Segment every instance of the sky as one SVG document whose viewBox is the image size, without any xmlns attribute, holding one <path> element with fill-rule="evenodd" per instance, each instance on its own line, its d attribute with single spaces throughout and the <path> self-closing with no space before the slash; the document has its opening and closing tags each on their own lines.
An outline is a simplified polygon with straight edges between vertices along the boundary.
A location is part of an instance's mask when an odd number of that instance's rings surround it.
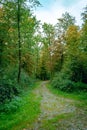
<svg viewBox="0 0 87 130">
<path fill-rule="evenodd" d="M 66 11 L 70 13 L 69 14 L 75 17 L 77 22 L 75 23 L 80 26 L 82 23 L 81 17 L 81 13 L 85 10 L 82 9 L 87 5 L 87 0 L 39 0 L 39 1 L 42 5 L 42 6 L 37 8 L 34 12 L 34 13 L 39 21 L 40 19 L 43 24 L 44 22 L 49 23 L 55 25 L 57 23 L 57 19 L 60 18 L 61 18 L 62 14 L 66 12 Z"/>
</svg>

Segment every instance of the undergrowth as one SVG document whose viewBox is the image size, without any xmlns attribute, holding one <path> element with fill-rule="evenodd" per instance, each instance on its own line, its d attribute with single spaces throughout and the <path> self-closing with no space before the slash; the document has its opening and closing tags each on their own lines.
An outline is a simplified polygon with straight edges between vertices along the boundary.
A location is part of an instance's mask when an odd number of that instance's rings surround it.
<svg viewBox="0 0 87 130">
<path fill-rule="evenodd" d="M 29 88 L 26 88 L 26 91 L 21 94 L 20 97 L 17 97 L 12 100 L 9 104 L 5 104 L 5 108 L 6 110 L 5 112 L 1 112 L 0 117 L 0 130 L 19 130 L 25 128 L 25 126 L 30 128 L 32 123 L 34 122 L 38 115 L 40 111 L 39 107 L 40 103 L 40 99 L 35 96 L 32 92 L 33 89 L 39 85 L 39 82 L 31 88 L 27 87 Z"/>
<path fill-rule="evenodd" d="M 65 92 L 58 89 L 59 88 L 54 88 L 50 82 L 47 84 L 47 86 L 50 90 L 50 91 L 58 96 L 66 98 L 69 98 L 77 101 L 81 101 L 80 102 L 79 106 L 83 107 L 87 107 L 87 92 L 80 91 L 76 91 L 75 93 L 75 91 L 71 93 L 65 91 Z"/>
<path fill-rule="evenodd" d="M 70 92 L 68 93 L 72 92 L 70 93 L 75 92 L 87 92 L 87 84 L 79 81 L 77 82 L 71 80 L 67 75 L 63 73 L 60 73 L 56 75 L 55 76 L 52 80 L 51 83 L 53 87 L 65 92 Z"/>
</svg>

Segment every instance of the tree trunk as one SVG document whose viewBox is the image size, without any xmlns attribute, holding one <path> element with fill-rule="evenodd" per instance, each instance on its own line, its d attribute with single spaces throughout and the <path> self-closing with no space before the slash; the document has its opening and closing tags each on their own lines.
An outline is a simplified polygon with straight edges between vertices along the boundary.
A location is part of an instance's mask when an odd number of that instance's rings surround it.
<svg viewBox="0 0 87 130">
<path fill-rule="evenodd" d="M 20 29 L 20 0 L 18 0 L 18 14 L 17 18 L 18 22 L 17 20 L 18 24 L 18 78 L 17 76 L 18 84 L 20 82 L 21 68 L 21 42 Z"/>
</svg>

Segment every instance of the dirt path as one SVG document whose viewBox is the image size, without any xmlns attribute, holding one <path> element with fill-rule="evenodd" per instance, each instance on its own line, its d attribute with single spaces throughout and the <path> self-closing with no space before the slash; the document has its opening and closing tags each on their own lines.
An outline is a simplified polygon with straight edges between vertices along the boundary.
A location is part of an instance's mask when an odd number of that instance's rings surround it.
<svg viewBox="0 0 87 130">
<path fill-rule="evenodd" d="M 59 97 L 51 93 L 50 91 L 46 86 L 47 81 L 46 83 L 45 81 L 41 83 L 40 87 L 35 89 L 34 92 L 35 93 L 37 97 L 41 96 L 41 107 L 40 105 L 41 112 L 38 118 L 34 124 L 33 123 L 33 127 L 32 130 L 87 130 L 87 116 L 85 111 L 81 109 L 78 109 L 75 104 L 76 104 L 76 101 L 68 99 L 61 97 Z M 60 116 L 61 115 L 66 115 L 66 118 L 61 118 L 63 119 L 54 122 L 50 124 L 51 125 L 53 126 L 49 128 L 49 126 L 48 127 L 46 126 L 45 128 L 45 123 L 47 123 L 47 121 L 51 120 L 56 117 Z M 29 130 L 31 129 L 26 129 Z M 67 116 L 68 115 L 70 116 Z"/>
<path fill-rule="evenodd" d="M 45 84 L 47 83 L 45 82 L 44 81 L 41 85 L 41 87 L 34 92 L 38 95 L 36 96 L 41 95 L 42 98 L 41 103 L 41 117 L 40 118 L 50 119 L 57 115 L 64 114 L 62 113 L 67 113 L 75 111 L 76 108 L 73 103 L 73 100 L 66 99 L 59 97 L 56 96 L 50 92 L 48 88 L 47 88 Z"/>
</svg>

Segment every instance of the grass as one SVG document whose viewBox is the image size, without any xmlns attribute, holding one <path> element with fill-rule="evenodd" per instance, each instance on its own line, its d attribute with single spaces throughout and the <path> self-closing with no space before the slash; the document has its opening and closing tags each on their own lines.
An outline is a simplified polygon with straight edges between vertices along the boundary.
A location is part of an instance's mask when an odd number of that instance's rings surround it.
<svg viewBox="0 0 87 130">
<path fill-rule="evenodd" d="M 47 130 L 54 130 L 58 129 L 60 124 L 59 124 L 61 120 L 67 119 L 71 117 L 73 117 L 73 113 L 69 113 L 67 114 L 62 114 L 57 116 L 53 118 L 48 120 L 44 120 L 43 123 L 42 128 L 43 128 Z"/>
<path fill-rule="evenodd" d="M 73 99 L 75 100 L 79 100 L 84 101 L 82 100 L 87 101 L 87 92 L 72 92 L 72 93 L 61 91 L 56 88 L 53 88 L 50 84 L 49 82 L 47 85 L 47 86 L 51 91 L 53 93 L 57 95 L 58 96 L 60 96 Z"/>
<path fill-rule="evenodd" d="M 40 82 L 38 82 L 34 87 L 33 89 L 28 88 L 21 96 L 21 107 L 15 112 L 5 113 L 1 113 L 0 116 L 0 130 L 21 130 L 28 127 L 28 128 L 32 127 L 32 124 L 38 116 L 38 115 L 40 112 L 39 105 L 40 107 L 40 100 L 39 96 L 38 98 L 34 95 L 33 90 L 35 88 L 38 86 L 39 86 Z"/>
<path fill-rule="evenodd" d="M 50 91 L 58 96 L 66 98 L 72 99 L 76 101 L 80 101 L 80 103 L 76 104 L 80 107 L 87 107 L 87 92 L 74 92 L 72 93 L 61 91 L 57 89 L 52 87 L 50 83 L 50 81 L 47 85 L 47 86 L 50 90 Z"/>
</svg>

